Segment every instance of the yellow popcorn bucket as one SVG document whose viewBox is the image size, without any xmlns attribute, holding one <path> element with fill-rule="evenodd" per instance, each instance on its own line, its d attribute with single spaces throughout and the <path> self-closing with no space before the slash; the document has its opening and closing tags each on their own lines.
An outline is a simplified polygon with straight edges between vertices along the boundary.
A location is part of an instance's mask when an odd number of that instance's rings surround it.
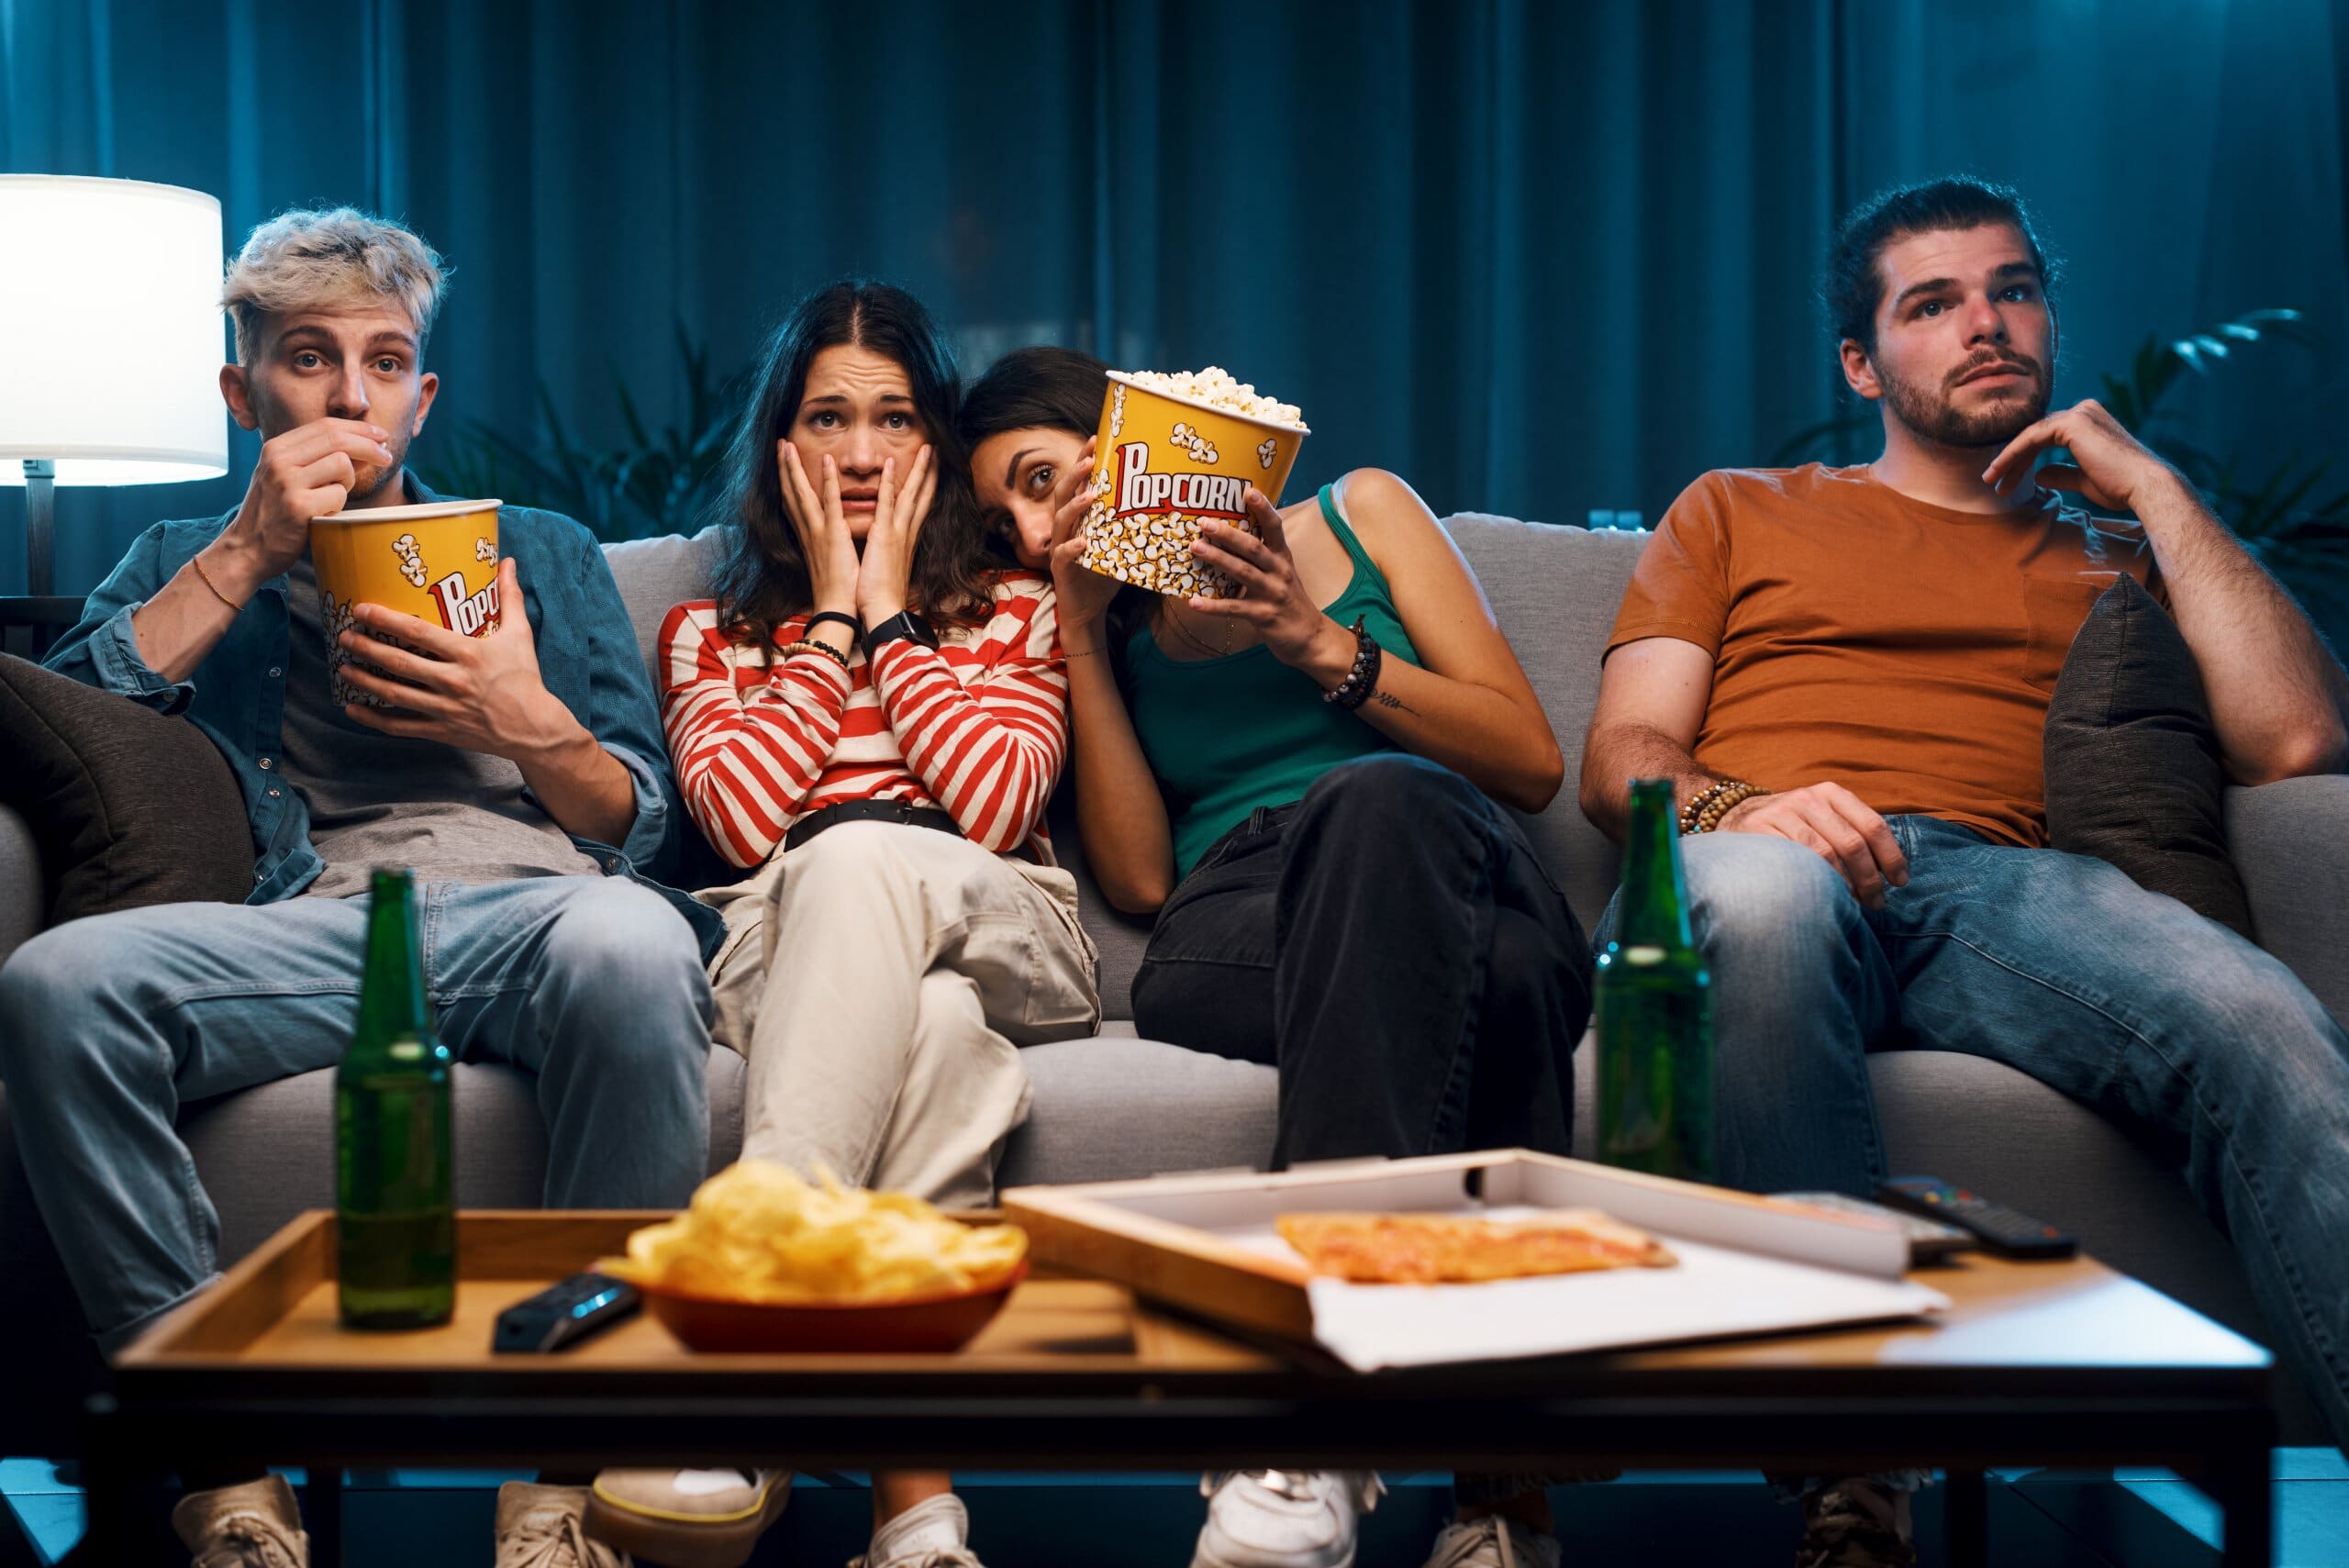
<svg viewBox="0 0 2349 1568">
<path fill-rule="evenodd" d="M 353 606 L 370 602 L 470 636 L 485 636 L 500 624 L 497 585 L 499 499 L 440 502 L 330 515 L 313 519 L 308 539 L 319 591 L 332 699 L 339 705 L 391 706 L 349 684 L 342 675 L 350 655 L 339 646 L 339 636 L 353 625 Z"/>
<path fill-rule="evenodd" d="M 1244 492 L 1252 484 L 1277 505 L 1308 428 L 1253 417 L 1206 402 L 1157 390 L 1123 373 L 1112 372 L 1096 441 L 1097 460 L 1082 565 L 1098 573 L 1164 595 L 1236 597 L 1239 585 L 1193 557 L 1189 549 L 1209 518 L 1255 532 L 1243 509 Z"/>
</svg>

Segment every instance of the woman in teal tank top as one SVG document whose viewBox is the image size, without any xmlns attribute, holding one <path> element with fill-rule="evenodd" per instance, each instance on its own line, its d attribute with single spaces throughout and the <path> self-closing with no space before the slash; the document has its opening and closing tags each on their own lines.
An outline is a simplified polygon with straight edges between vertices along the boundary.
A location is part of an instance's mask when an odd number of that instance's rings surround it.
<svg viewBox="0 0 2349 1568">
<path fill-rule="evenodd" d="M 1565 1154 L 1571 1129 L 1572 1051 L 1588 1018 L 1591 957 L 1584 934 L 1505 806 L 1538 813 L 1562 784 L 1562 758 L 1547 718 L 1465 564 L 1423 502 L 1393 474 L 1360 470 L 1283 512 L 1251 488 L 1248 513 L 1260 537 L 1214 523 L 1195 554 L 1243 584 L 1239 600 L 1179 600 L 1125 587 L 1078 567 L 1093 433 L 1109 385 L 1102 363 L 1067 350 L 1027 349 L 1006 356 L 967 392 L 961 417 L 977 493 L 1024 562 L 1052 566 L 1070 684 L 1073 775 L 1084 856 L 1113 905 L 1158 917 L 1130 996 L 1142 1036 L 1277 1067 L 1280 1105 L 1271 1163 L 1521 1145 Z M 1368 1476 L 1237 1471 L 1216 1484 L 1193 1568 L 1349 1560 L 1354 1516 L 1375 1494 Z M 1538 1477 L 1460 1477 L 1461 1530 L 1551 1528 Z"/>
</svg>

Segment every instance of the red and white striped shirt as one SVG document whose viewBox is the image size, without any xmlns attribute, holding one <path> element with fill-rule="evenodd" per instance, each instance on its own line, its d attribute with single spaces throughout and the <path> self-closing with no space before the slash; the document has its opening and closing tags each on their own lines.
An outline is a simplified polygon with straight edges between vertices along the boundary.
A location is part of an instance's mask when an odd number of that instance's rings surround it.
<svg viewBox="0 0 2349 1568">
<path fill-rule="evenodd" d="M 846 801 L 885 798 L 948 811 L 971 840 L 1000 854 L 1031 844 L 1044 863 L 1052 863 L 1042 816 L 1067 750 L 1066 679 L 1051 583 L 1040 573 L 1008 570 L 995 577 L 991 617 L 980 628 L 941 628 L 938 651 L 903 639 L 884 645 L 873 660 L 853 651 L 847 672 L 819 653 L 790 655 L 735 641 L 719 628 L 714 600 L 688 601 L 667 613 L 660 636 L 662 724 L 686 806 L 713 845 L 738 868 L 762 864 L 800 817 Z M 799 615 L 775 627 L 774 649 L 800 639 L 807 618 Z"/>
</svg>

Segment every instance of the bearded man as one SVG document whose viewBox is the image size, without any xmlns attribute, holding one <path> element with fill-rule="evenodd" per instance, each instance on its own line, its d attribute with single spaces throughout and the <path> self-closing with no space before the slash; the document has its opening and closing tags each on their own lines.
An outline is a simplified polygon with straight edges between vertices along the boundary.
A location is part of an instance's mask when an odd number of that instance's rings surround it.
<svg viewBox="0 0 2349 1568">
<path fill-rule="evenodd" d="M 2165 605 L 2199 663 L 2227 773 L 2245 785 L 2342 767 L 2348 683 L 2315 629 L 2180 476 L 2092 401 L 2049 415 L 2057 335 L 2050 263 L 2013 192 L 1971 179 L 1946 179 L 1883 195 L 1845 219 L 1830 251 L 1825 293 L 1847 384 L 1881 411 L 1883 455 L 1866 466 L 1710 472 L 1687 487 L 1646 548 L 1611 634 L 1580 784 L 1585 814 L 1620 840 L 1632 777 L 1675 780 L 1697 940 L 1709 955 L 1716 990 L 1719 1155 L 1724 1180 L 1753 1190 L 1833 1189 L 1865 1197 L 1887 1172 L 1865 1054 L 1900 1043 L 1994 1058 L 2099 1111 L 2170 1157 L 2235 1245 L 2264 1310 L 2343 1439 L 2349 1424 L 2349 1040 L 2288 969 L 2245 939 L 2096 860 L 2048 849 L 2042 735 L 2058 672 L 2095 599 L 2126 572 Z M 1909 1562 L 1905 1495 L 1881 1479 L 1812 1488 L 1804 1562 Z"/>
</svg>

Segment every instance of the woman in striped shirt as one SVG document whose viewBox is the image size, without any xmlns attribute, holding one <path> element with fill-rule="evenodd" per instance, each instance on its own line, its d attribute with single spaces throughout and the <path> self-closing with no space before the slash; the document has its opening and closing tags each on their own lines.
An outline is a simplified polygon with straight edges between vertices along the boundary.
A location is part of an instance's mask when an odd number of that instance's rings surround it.
<svg viewBox="0 0 2349 1568">
<path fill-rule="evenodd" d="M 686 804 L 711 843 L 749 879 L 701 895 L 725 910 L 729 938 L 713 964 L 714 1038 L 748 1059 L 743 1153 L 952 1206 L 988 1202 L 997 1149 L 1030 1106 L 1018 1046 L 1092 1033 L 1098 1017 L 1092 946 L 1078 922 L 1074 881 L 1054 864 L 1042 817 L 1067 748 L 1064 675 L 1049 578 L 995 555 L 972 495 L 955 425 L 959 385 L 951 355 L 918 301 L 886 285 L 841 283 L 803 300 L 771 343 L 734 451 L 729 505 L 740 533 L 714 599 L 676 606 L 660 638 L 662 720 Z M 782 1506 L 785 1473 L 606 1472 L 590 1529 L 658 1561 L 740 1561 Z M 876 1475 L 874 1568 L 974 1565 L 944 1475 Z"/>
</svg>

